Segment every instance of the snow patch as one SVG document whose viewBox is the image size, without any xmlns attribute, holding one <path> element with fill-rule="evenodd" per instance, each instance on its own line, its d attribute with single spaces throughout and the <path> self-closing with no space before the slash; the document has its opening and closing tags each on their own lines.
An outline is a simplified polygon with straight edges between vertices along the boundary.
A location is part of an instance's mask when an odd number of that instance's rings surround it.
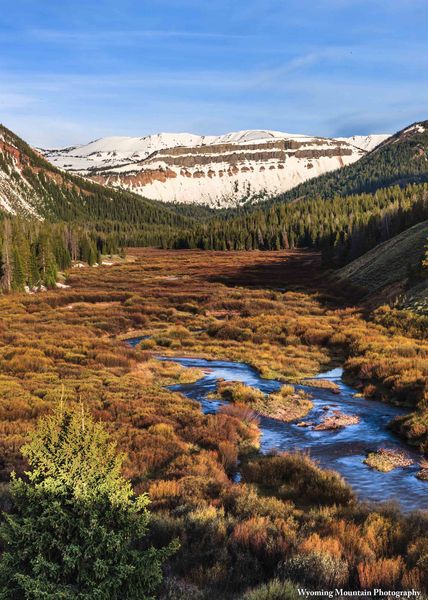
<svg viewBox="0 0 428 600">
<path fill-rule="evenodd" d="M 415 132 L 416 133 L 424 133 L 425 131 L 425 127 L 420 124 L 415 124 L 405 129 L 403 133 Z"/>
<path fill-rule="evenodd" d="M 390 137 L 390 134 L 377 134 L 373 135 L 345 137 L 334 138 L 341 141 L 345 141 L 350 144 L 367 152 L 369 152 L 379 145 L 388 138 Z"/>
</svg>

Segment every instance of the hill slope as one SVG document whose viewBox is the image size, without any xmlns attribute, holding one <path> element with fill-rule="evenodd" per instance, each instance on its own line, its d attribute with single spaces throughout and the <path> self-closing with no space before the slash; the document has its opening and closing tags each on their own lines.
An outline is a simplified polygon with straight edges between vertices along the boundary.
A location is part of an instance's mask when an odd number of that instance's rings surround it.
<svg viewBox="0 0 428 600">
<path fill-rule="evenodd" d="M 368 296 L 381 294 L 384 300 L 404 294 L 402 305 L 411 308 L 417 307 L 420 312 L 428 312 L 428 295 L 427 280 L 416 278 L 412 275 L 418 271 L 428 238 L 428 221 L 424 221 L 406 230 L 387 241 L 378 245 L 341 269 L 335 274 L 345 285 L 349 282 L 365 291 Z"/>
<path fill-rule="evenodd" d="M 383 135 L 333 139 L 262 130 L 246 130 L 218 136 L 200 136 L 186 133 L 178 134 L 165 133 L 143 137 L 116 137 L 102 138 L 86 145 L 54 150 L 40 150 L 52 163 L 62 169 L 89 177 L 100 183 L 132 191 L 147 197 L 164 201 L 188 204 L 204 204 L 216 208 L 229 208 L 243 205 L 266 199 L 286 191 L 306 180 L 355 162 L 388 136 Z"/>
</svg>

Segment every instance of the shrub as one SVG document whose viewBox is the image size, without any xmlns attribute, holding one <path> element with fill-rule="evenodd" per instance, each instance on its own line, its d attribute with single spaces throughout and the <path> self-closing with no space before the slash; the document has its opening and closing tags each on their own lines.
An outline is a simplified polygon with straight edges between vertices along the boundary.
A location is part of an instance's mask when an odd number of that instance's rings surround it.
<svg viewBox="0 0 428 600">
<path fill-rule="evenodd" d="M 267 583 L 260 586 L 246 593 L 240 600 L 296 600 L 300 598 L 295 584 L 287 580 L 285 581 L 281 581 L 276 578 Z"/>
<path fill-rule="evenodd" d="M 0 578 L 3 598 L 63 598 L 86 597 L 144 599 L 160 585 L 162 579 L 161 564 L 172 548 L 161 550 L 139 548 L 146 534 L 149 518 L 147 497 L 143 496 L 136 498 L 129 483 L 121 476 L 122 458 L 100 424 L 95 423 L 89 415 L 79 410 L 63 411 L 61 406 L 53 416 L 44 418 L 23 451 L 31 468 L 27 480 L 14 477 L 11 484 L 13 512 L 7 515 L 0 530 L 4 551 L 0 561 Z"/>
<path fill-rule="evenodd" d="M 284 453 L 275 455 L 269 455 L 243 465 L 242 474 L 245 481 L 256 483 L 269 491 L 282 498 L 288 498 L 305 505 L 314 503 L 319 505 L 340 504 L 349 504 L 354 498 L 353 491 L 336 472 L 321 469 L 306 455 L 302 453 Z"/>
<path fill-rule="evenodd" d="M 221 398 L 231 402 L 235 402 L 243 404 L 255 404 L 261 401 L 265 398 L 265 394 L 256 388 L 244 384 L 240 382 L 230 381 L 223 381 L 219 380 L 217 386 L 217 391 Z"/>
<path fill-rule="evenodd" d="M 51 359 L 48 359 L 42 351 L 37 349 L 26 349 L 22 352 L 16 353 L 11 359 L 8 364 L 9 370 L 15 373 L 36 372 L 45 372 L 49 370 L 53 364 Z"/>
<path fill-rule="evenodd" d="M 213 326 L 208 329 L 208 334 L 220 340 L 231 340 L 243 342 L 249 340 L 251 337 L 251 332 L 248 330 L 226 323 L 226 324 L 218 326 Z"/>
<path fill-rule="evenodd" d="M 219 452 L 221 463 L 228 474 L 232 473 L 236 470 L 238 461 L 238 451 L 236 445 L 232 443 L 227 441 L 219 442 Z"/>
<path fill-rule="evenodd" d="M 250 408 L 244 404 L 240 403 L 235 403 L 222 406 L 219 411 L 221 413 L 241 420 L 249 424 L 259 425 L 260 419 L 256 413 Z"/>
<path fill-rule="evenodd" d="M 280 570 L 282 576 L 290 578 L 294 581 L 311 586 L 322 587 L 328 589 L 341 586 L 347 583 L 349 575 L 348 562 L 328 554 L 312 553 L 305 554 L 296 554 L 284 562 Z"/>
<path fill-rule="evenodd" d="M 100 352 L 96 355 L 96 361 L 99 363 L 109 367 L 120 367 L 125 368 L 129 367 L 129 361 L 127 357 L 113 352 L 106 351 Z"/>
<path fill-rule="evenodd" d="M 168 577 L 165 581 L 163 588 L 163 592 L 161 596 L 161 600 L 204 600 L 205 596 L 203 592 L 196 586 L 181 579 L 174 577 Z"/>
<path fill-rule="evenodd" d="M 400 582 L 404 569 L 404 560 L 400 557 L 394 558 L 386 558 L 376 561 L 368 563 L 364 562 L 359 564 L 357 568 L 360 586 L 366 589 L 370 589 L 376 586 L 386 589 L 394 589 Z"/>
<path fill-rule="evenodd" d="M 173 427 L 171 424 L 163 423 L 157 423 L 157 424 L 150 426 L 148 430 L 152 434 L 160 436 L 164 438 L 172 439 L 176 438 L 175 432 Z"/>
</svg>

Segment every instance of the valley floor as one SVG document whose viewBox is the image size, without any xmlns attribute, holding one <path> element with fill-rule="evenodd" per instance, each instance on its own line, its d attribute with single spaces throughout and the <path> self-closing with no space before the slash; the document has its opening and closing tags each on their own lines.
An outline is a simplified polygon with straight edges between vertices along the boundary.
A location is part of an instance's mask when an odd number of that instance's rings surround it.
<svg viewBox="0 0 428 600">
<path fill-rule="evenodd" d="M 154 515 L 151 536 L 154 544 L 179 536 L 182 545 L 166 585 L 183 589 L 182 598 L 234 598 L 280 573 L 307 585 L 341 585 L 359 589 L 377 585 L 427 588 L 424 558 L 428 537 L 426 519 L 405 517 L 391 507 L 368 507 L 357 503 L 353 492 L 337 474 L 319 469 L 305 454 L 263 456 L 258 453 L 260 430 L 254 389 L 234 390 L 239 395 L 216 414 L 203 414 L 198 403 L 164 386 L 189 383 L 203 376 L 201 369 L 188 369 L 174 363 L 156 360 L 156 356 L 193 357 L 240 362 L 253 366 L 262 377 L 294 384 L 343 364 L 345 376 L 364 396 L 402 405 L 409 414 L 395 420 L 392 428 L 418 451 L 427 451 L 428 416 L 427 411 L 428 343 L 412 315 L 382 307 L 373 313 L 352 304 L 351 294 L 339 293 L 321 270 L 319 254 L 308 252 L 216 252 L 133 249 L 124 263 L 70 270 L 66 288 L 39 294 L 0 297 L 0 464 L 3 489 L 2 504 L 7 505 L 7 482 L 11 469 L 24 470 L 19 448 L 38 417 L 60 401 L 85 403 L 97 418 L 104 420 L 127 455 L 126 472 L 138 492 L 149 492 Z M 286 406 L 289 393 L 286 385 L 277 401 Z M 124 343 L 125 339 L 143 337 L 135 349 Z M 239 463 L 241 484 L 233 483 Z M 304 579 L 309 568 L 313 580 Z"/>
</svg>

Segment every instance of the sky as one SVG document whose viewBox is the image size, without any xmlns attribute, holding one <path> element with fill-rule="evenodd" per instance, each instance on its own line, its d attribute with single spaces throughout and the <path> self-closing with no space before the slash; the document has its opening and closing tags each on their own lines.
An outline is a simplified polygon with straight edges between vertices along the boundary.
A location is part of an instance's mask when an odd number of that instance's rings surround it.
<svg viewBox="0 0 428 600">
<path fill-rule="evenodd" d="M 428 0 L 65 0 L 0 0 L 0 121 L 36 147 L 57 147 L 83 143 L 108 135 L 142 136 L 159 132 L 187 132 L 213 135 L 245 129 L 271 129 L 294 133 L 330 136 L 393 132 L 417 120 L 428 119 Z"/>
</svg>

